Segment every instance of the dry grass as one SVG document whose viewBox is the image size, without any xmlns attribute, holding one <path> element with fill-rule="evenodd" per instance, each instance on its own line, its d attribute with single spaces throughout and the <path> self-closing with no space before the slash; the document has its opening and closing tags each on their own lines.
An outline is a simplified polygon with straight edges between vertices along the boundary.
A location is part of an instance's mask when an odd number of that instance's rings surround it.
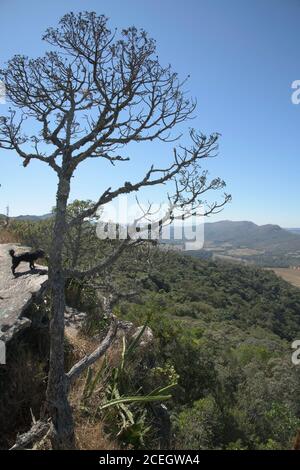
<svg viewBox="0 0 300 470">
<path fill-rule="evenodd" d="M 65 330 L 66 340 L 71 344 L 72 348 L 72 353 L 74 356 L 75 361 L 83 357 L 84 355 L 89 354 L 95 350 L 98 345 L 97 341 L 92 338 L 88 338 L 82 335 L 79 331 L 72 327 L 67 327 Z"/>
<path fill-rule="evenodd" d="M 75 418 L 75 430 L 76 446 L 76 450 L 117 450 L 121 448 L 112 440 L 107 436 L 103 430 L 102 424 L 101 422 L 95 423 L 86 419 L 82 419 L 80 420 Z M 34 446 L 34 450 L 50 450 L 52 449 L 50 440 L 48 435 L 44 437 L 41 441 Z"/>
<path fill-rule="evenodd" d="M 235 249 L 231 249 L 227 251 L 227 254 L 230 256 L 236 257 L 247 256 L 253 256 L 263 254 L 266 252 L 264 250 L 260 250 L 248 248 L 237 248 Z"/>
<path fill-rule="evenodd" d="M 76 436 L 77 448 L 80 450 L 116 450 L 121 448 L 116 443 L 107 436 L 103 430 L 102 424 L 101 422 L 95 423 L 84 420 L 76 422 L 75 432 Z"/>
<path fill-rule="evenodd" d="M 82 410 L 82 397 L 86 379 L 84 374 L 76 380 L 72 387 L 69 397 L 70 403 L 72 407 L 75 427 L 76 448 L 80 450 L 116 450 L 121 448 L 117 442 L 104 431 L 104 424 L 96 416 L 96 411 L 101 402 L 100 394 L 96 393 L 93 395 L 92 406 L 89 410 Z M 68 368 L 85 355 L 90 353 L 99 345 L 95 339 L 86 337 L 76 330 L 72 328 L 66 328 L 66 337 L 71 351 L 69 360 L 73 362 L 66 367 Z M 36 450 L 51 450 L 51 443 L 48 436 L 39 442 L 34 448 Z M 92 367 L 95 373 L 102 367 L 103 358 L 100 358 Z M 115 351 L 111 350 L 112 362 L 119 360 L 117 359 Z M 102 386 L 99 384 L 98 389 Z"/>
<path fill-rule="evenodd" d="M 270 270 L 274 271 L 277 275 L 294 286 L 298 288 L 300 288 L 300 270 L 295 270 L 291 268 L 270 268 Z"/>
<path fill-rule="evenodd" d="M 0 244 L 9 243 L 20 243 L 21 241 L 19 237 L 7 228 L 0 227 Z"/>
<path fill-rule="evenodd" d="M 93 395 L 92 408 L 89 404 L 90 409 L 88 413 L 82 411 L 82 398 L 86 380 L 85 373 L 80 378 L 78 378 L 72 387 L 69 398 L 72 407 L 75 424 L 75 431 L 77 448 L 81 450 L 97 450 L 101 449 L 108 450 L 119 449 L 120 447 L 114 439 L 105 433 L 104 428 L 104 424 L 94 415 L 102 400 L 100 392 Z M 95 350 L 98 345 L 98 341 L 92 338 L 88 338 L 70 328 L 66 328 L 66 337 L 72 348 L 73 363 Z M 119 348 L 114 348 L 109 351 L 109 361 L 112 367 L 118 363 L 120 359 Z M 92 367 L 94 373 L 97 373 L 102 366 L 104 358 L 100 358 Z M 101 383 L 97 386 L 98 392 L 101 388 Z"/>
<path fill-rule="evenodd" d="M 10 382 L 9 391 L 11 397 L 6 397 L 1 389 L 1 379 L 7 383 L 8 377 L 0 377 L 0 390 L 4 399 L 0 401 L 0 413 L 1 423 L 7 431 L 5 440 L 0 441 L 0 448 L 6 449 L 15 443 L 16 426 L 19 433 L 25 432 L 30 428 L 31 420 L 30 408 L 38 420 L 41 404 L 44 400 L 46 381 L 45 383 L 46 373 L 43 368 L 45 363 L 39 363 L 29 350 L 20 342 L 14 352 L 14 361 L 10 360 L 11 366 L 9 370 Z M 104 431 L 104 424 L 96 413 L 97 409 L 101 403 L 101 393 L 94 393 L 87 412 L 82 409 L 82 396 L 86 379 L 84 373 L 74 384 L 70 393 L 70 403 L 72 407 L 75 424 L 75 432 L 77 448 L 81 450 L 109 450 L 120 449 L 118 442 Z M 68 346 L 67 363 L 67 369 L 83 357 L 96 349 L 99 342 L 95 339 L 86 337 L 71 328 L 67 328 L 66 335 Z M 120 350 L 117 344 L 109 353 L 109 361 L 112 367 L 120 361 Z M 47 436 L 33 448 L 40 450 L 51 450 L 50 440 Z M 95 373 L 100 369 L 104 359 L 100 358 L 92 367 Z M 101 382 L 96 388 L 101 390 Z M 105 386 L 105 377 L 102 384 Z"/>
</svg>

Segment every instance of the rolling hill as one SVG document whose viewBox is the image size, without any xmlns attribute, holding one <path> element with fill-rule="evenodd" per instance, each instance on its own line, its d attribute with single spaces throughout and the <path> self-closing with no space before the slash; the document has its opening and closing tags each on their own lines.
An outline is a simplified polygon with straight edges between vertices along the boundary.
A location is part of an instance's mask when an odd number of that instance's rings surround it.
<svg viewBox="0 0 300 470">
<path fill-rule="evenodd" d="M 250 248 L 258 250 L 274 251 L 275 250 L 283 251 L 290 250 L 300 250 L 300 236 L 280 227 L 280 226 L 271 224 L 259 226 L 252 222 L 246 221 L 237 222 L 233 221 L 222 221 L 218 222 L 205 224 L 205 245 L 213 244 L 218 246 L 224 244 L 228 244 L 235 248 Z"/>
<path fill-rule="evenodd" d="M 21 215 L 14 217 L 11 218 L 15 220 L 26 221 L 38 221 L 48 219 L 52 217 L 52 214 L 50 213 L 42 215 L 39 216 L 37 215 Z"/>
<path fill-rule="evenodd" d="M 225 221 L 206 223 L 204 228 L 205 238 L 203 250 L 187 252 L 196 257 L 220 257 L 224 259 L 241 261 L 262 266 L 281 267 L 296 266 L 300 266 L 300 233 L 293 232 L 276 225 L 269 224 L 260 226 L 248 221 Z"/>
</svg>

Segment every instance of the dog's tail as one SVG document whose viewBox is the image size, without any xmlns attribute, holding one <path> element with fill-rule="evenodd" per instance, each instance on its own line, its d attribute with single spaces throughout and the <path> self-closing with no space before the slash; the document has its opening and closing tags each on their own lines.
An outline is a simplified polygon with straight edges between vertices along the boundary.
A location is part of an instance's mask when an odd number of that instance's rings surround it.
<svg viewBox="0 0 300 470">
<path fill-rule="evenodd" d="M 14 257 L 15 253 L 16 252 L 12 249 L 8 251 L 10 252 L 9 253 L 12 258 Z"/>
</svg>

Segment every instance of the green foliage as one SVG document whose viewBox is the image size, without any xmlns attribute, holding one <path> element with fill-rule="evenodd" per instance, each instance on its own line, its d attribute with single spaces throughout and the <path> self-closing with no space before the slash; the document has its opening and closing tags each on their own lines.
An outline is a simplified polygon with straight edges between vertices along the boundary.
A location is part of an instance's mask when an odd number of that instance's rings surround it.
<svg viewBox="0 0 300 470">
<path fill-rule="evenodd" d="M 182 448 L 263 449 L 274 448 L 289 449 L 299 427 L 300 408 L 297 395 L 300 385 L 298 370 L 290 363 L 290 339 L 295 338 L 299 332 L 300 291 L 277 278 L 273 273 L 243 266 L 218 262 L 191 260 L 175 254 L 163 254 L 155 252 L 155 269 L 159 269 L 160 275 L 171 288 L 166 292 L 148 284 L 142 294 L 143 302 L 123 302 L 118 309 L 118 314 L 138 324 L 147 319 L 158 342 L 156 360 L 163 368 L 166 363 L 173 366 L 179 376 L 178 385 L 168 406 L 173 415 L 181 418 L 173 428 L 174 445 Z M 212 411 L 209 420 L 212 426 L 204 434 L 206 415 L 193 409 L 199 401 L 207 405 L 207 412 Z M 192 420 L 197 415 L 198 423 Z M 218 426 L 213 426 L 214 422 L 219 422 Z"/>
<path fill-rule="evenodd" d="M 53 220 L 50 218 L 38 222 L 26 220 L 22 221 L 12 221 L 10 225 L 10 230 L 16 235 L 18 239 L 22 240 L 22 243 L 26 245 L 35 249 L 44 249 L 48 253 L 50 248 L 51 236 L 52 231 L 53 227 Z"/>
<path fill-rule="evenodd" d="M 117 366 L 111 367 L 106 358 L 98 371 L 94 373 L 92 368 L 88 369 L 82 396 L 82 411 L 90 415 L 91 411 L 103 419 L 110 433 L 112 432 L 119 438 L 121 445 L 140 448 L 145 446 L 146 439 L 152 431 L 150 415 L 146 406 L 154 402 L 160 402 L 171 399 L 171 391 L 177 384 L 177 376 L 171 367 L 168 371 L 163 369 L 152 371 L 157 378 L 160 374 L 168 378 L 168 384 L 159 386 L 147 392 L 141 381 L 137 386 L 129 371 L 135 375 L 138 364 L 136 356 L 140 356 L 138 343 L 144 331 L 143 328 L 139 335 L 130 342 L 127 347 L 125 336 L 123 338 L 123 344 L 120 361 Z M 100 400 L 95 412 L 94 401 L 97 396 Z M 147 386 L 152 383 L 148 379 Z M 131 392 L 132 396 L 125 393 Z"/>
<path fill-rule="evenodd" d="M 133 252 L 125 252 L 110 271 L 110 278 L 121 291 L 132 290 L 132 286 L 140 286 L 140 292 L 135 299 L 120 302 L 115 309 L 114 314 L 139 326 L 147 324 L 153 331 L 155 340 L 151 347 L 137 354 L 134 345 L 128 345 L 123 351 L 121 364 L 113 367 L 105 362 L 101 371 L 88 374 L 82 400 L 82 413 L 95 413 L 95 396 L 99 399 L 95 419 L 104 419 L 110 432 L 118 436 L 124 446 L 156 448 L 159 434 L 153 415 L 149 398 L 169 395 L 168 384 L 178 383 L 166 405 L 173 419 L 173 445 L 179 448 L 254 449 L 290 449 L 300 425 L 300 403 L 299 399 L 300 381 L 299 371 L 290 361 L 290 342 L 300 335 L 300 291 L 280 279 L 271 272 L 243 265 L 205 260 L 199 260 L 154 248 L 141 247 Z M 68 285 L 69 300 L 84 307 L 89 315 L 83 332 L 89 335 L 99 334 L 105 326 L 94 285 L 97 281 L 96 276 L 92 283 L 72 283 Z M 111 242 L 96 240 L 93 225 L 85 225 L 80 243 L 83 255 L 80 262 L 87 266 L 104 256 L 111 247 Z M 50 220 L 37 223 L 21 223 L 15 228 L 31 246 L 47 247 L 51 224 Z M 73 262 L 65 247 L 65 265 Z M 86 253 L 86 242 L 90 243 L 91 253 Z M 81 211 L 81 205 L 76 203 L 74 211 Z M 77 236 L 72 231 L 71 239 Z"/>
<path fill-rule="evenodd" d="M 176 428 L 177 447 L 184 449 L 200 450 L 211 449 L 217 449 L 222 444 L 223 424 L 222 414 L 214 398 L 210 395 L 194 402 L 193 406 L 179 413 L 176 423 Z"/>
<path fill-rule="evenodd" d="M 88 222 L 84 220 L 69 228 L 66 237 L 64 247 L 64 258 L 66 267 L 73 268 L 82 268 L 89 265 L 89 263 L 95 262 L 95 256 L 103 244 L 97 238 L 95 234 L 95 224 L 99 218 L 96 215 L 92 221 Z M 11 222 L 10 229 L 23 243 L 33 248 L 43 248 L 48 254 L 50 250 L 54 218 L 50 217 L 44 220 L 35 221 L 29 220 L 14 220 Z M 80 215 L 84 211 L 91 207 L 92 201 L 85 201 L 75 200 L 67 207 L 67 221 L 69 222 Z"/>
</svg>

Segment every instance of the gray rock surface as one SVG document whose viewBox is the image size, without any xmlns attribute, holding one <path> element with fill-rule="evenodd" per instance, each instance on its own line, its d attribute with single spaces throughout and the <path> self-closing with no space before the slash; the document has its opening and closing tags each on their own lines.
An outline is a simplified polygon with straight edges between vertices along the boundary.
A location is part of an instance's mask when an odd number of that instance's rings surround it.
<svg viewBox="0 0 300 470">
<path fill-rule="evenodd" d="M 35 270 L 31 271 L 29 269 L 28 263 L 21 263 L 16 271 L 16 277 L 14 277 L 11 271 L 11 258 L 8 251 L 14 248 L 17 254 L 31 249 L 15 244 L 0 244 L 0 339 L 7 341 L 11 339 L 14 335 L 22 329 L 27 328 L 31 323 L 29 319 L 24 318 L 23 314 L 30 305 L 35 297 L 40 295 L 46 287 L 48 278 L 46 269 L 42 266 L 37 266 Z"/>
<path fill-rule="evenodd" d="M 129 321 L 122 320 L 118 320 L 118 327 L 117 338 L 120 339 L 124 334 L 128 339 L 132 339 L 134 340 L 141 334 L 138 342 L 140 347 L 143 348 L 153 343 L 154 337 L 153 332 L 150 327 L 146 326 L 145 330 L 143 325 L 136 328 L 133 323 Z M 143 333 L 140 332 L 144 329 Z"/>
<path fill-rule="evenodd" d="M 139 346 L 143 348 L 143 347 L 147 346 L 153 342 L 154 338 L 153 332 L 150 327 L 146 326 L 146 327 L 142 334 L 141 333 L 144 327 L 145 326 L 140 326 L 139 328 L 138 326 L 132 336 L 133 339 L 137 339 L 140 334 L 141 334 L 140 338 L 139 339 Z"/>
<path fill-rule="evenodd" d="M 65 315 L 65 326 L 68 327 L 72 327 L 77 329 L 81 327 L 87 315 L 85 312 L 81 312 L 76 309 L 72 307 L 66 306 Z"/>
</svg>

